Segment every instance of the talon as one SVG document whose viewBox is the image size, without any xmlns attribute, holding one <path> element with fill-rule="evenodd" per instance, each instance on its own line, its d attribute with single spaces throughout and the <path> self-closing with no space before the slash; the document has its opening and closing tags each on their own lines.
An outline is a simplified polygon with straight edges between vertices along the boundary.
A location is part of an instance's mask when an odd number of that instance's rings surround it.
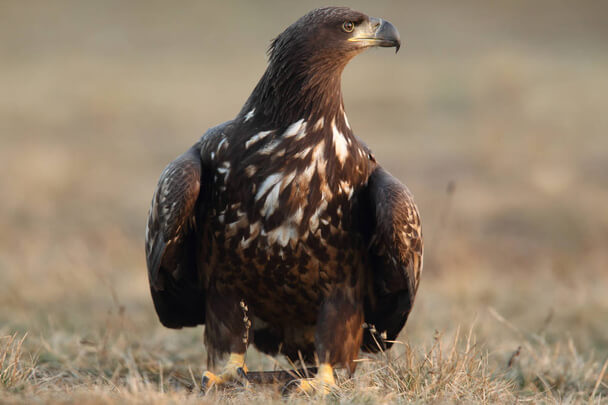
<svg viewBox="0 0 608 405">
<path fill-rule="evenodd" d="M 248 381 L 247 374 L 247 369 L 244 365 L 243 367 L 238 367 L 236 371 L 238 376 L 239 377 L 244 380 L 247 381 Z"/>
<path fill-rule="evenodd" d="M 215 385 L 217 384 L 221 384 L 221 379 L 210 371 L 206 371 L 203 375 L 201 382 L 201 391 L 206 392 Z"/>
</svg>

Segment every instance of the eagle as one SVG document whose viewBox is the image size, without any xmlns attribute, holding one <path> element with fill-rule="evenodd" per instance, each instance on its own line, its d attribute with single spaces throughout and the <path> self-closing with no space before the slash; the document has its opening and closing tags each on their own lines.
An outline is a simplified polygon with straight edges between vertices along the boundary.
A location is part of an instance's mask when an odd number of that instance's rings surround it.
<svg viewBox="0 0 608 405">
<path fill-rule="evenodd" d="M 378 163 L 370 149 L 353 133 L 344 109 L 341 85 L 341 72 L 353 57 L 371 47 L 401 47 L 399 32 L 390 22 L 345 7 L 328 7 L 311 10 L 270 42 L 268 66 L 236 118 L 207 130 L 197 142 L 163 169 L 152 199 L 146 227 L 145 246 L 150 289 L 159 322 L 170 329 L 205 325 L 204 340 L 208 353 L 207 370 L 202 377 L 203 389 L 244 380 L 248 374 L 244 356 L 249 344 L 270 355 L 282 355 L 317 367 L 315 377 L 298 381 L 303 392 L 332 388 L 335 368 L 345 368 L 353 375 L 359 351 L 372 352 L 388 349 L 403 328 L 414 303 L 423 262 L 423 245 L 420 216 L 410 191 Z"/>
</svg>

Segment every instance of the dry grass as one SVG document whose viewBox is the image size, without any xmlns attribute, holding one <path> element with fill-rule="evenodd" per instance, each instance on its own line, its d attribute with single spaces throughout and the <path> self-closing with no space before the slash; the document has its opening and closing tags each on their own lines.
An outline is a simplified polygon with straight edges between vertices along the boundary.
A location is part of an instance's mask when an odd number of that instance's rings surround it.
<svg viewBox="0 0 608 405">
<path fill-rule="evenodd" d="M 399 341 L 390 352 L 362 359 L 355 377 L 350 379 L 340 374 L 337 389 L 322 401 L 341 403 L 488 403 L 543 402 L 560 403 L 603 402 L 608 395 L 608 385 L 603 380 L 608 362 L 600 363 L 592 356 L 579 353 L 571 340 L 548 344 L 543 334 L 530 333 L 528 338 L 521 337 L 521 346 L 512 352 L 499 355 L 489 352 L 487 346 L 476 342 L 475 326 L 464 333 L 459 327 L 450 337 L 436 332 L 428 346 Z M 160 403 L 222 402 L 231 403 L 308 402 L 312 398 L 296 394 L 283 395 L 279 386 L 235 387 L 201 396 L 198 390 L 199 365 L 191 359 L 172 359 L 175 354 L 155 344 L 139 343 L 137 338 L 124 333 L 119 326 L 122 321 L 115 319 L 100 341 L 84 338 L 77 342 L 64 338 L 54 344 L 41 339 L 33 344 L 45 353 L 38 358 L 25 360 L 21 354 L 24 338 L 19 339 L 14 335 L 5 337 L 7 343 L 1 350 L 6 359 L 2 364 L 2 398 L 7 402 L 53 401 L 71 403 L 105 403 L 109 402 Z M 502 323 L 507 322 L 494 311 L 489 310 Z"/>
<path fill-rule="evenodd" d="M 16 333 L 12 335 L 0 337 L 2 344 L 0 347 L 0 383 L 3 390 L 18 391 L 22 389 L 26 383 L 29 375 L 32 369 L 31 365 L 22 360 L 22 346 L 26 336 L 18 339 Z"/>
<path fill-rule="evenodd" d="M 397 56 L 379 49 L 359 57 L 346 69 L 343 86 L 350 123 L 389 170 L 409 184 L 422 211 L 426 243 L 425 269 L 416 305 L 399 343 L 389 353 L 364 359 L 353 379 L 339 378 L 339 389 L 319 403 L 608 403 L 608 137 L 608 74 L 606 6 L 598 2 L 509 1 L 490 4 L 476 0 L 420 2 L 356 2 L 352 6 L 389 19 L 400 29 L 405 45 Z M 276 387 L 237 388 L 200 397 L 196 388 L 206 361 L 201 329 L 167 331 L 157 321 L 148 292 L 143 253 L 143 228 L 151 192 L 162 167 L 194 141 L 204 129 L 235 115 L 264 68 L 263 51 L 279 29 L 314 5 L 267 1 L 230 4 L 194 2 L 177 6 L 151 2 L 84 2 L 66 1 L 36 3 L 0 2 L 0 163 L 0 191 L 0 403 L 169 403 L 312 402 L 304 396 L 282 397 Z M 272 359 L 250 350 L 247 360 L 251 370 L 287 367 L 283 359 Z"/>
</svg>

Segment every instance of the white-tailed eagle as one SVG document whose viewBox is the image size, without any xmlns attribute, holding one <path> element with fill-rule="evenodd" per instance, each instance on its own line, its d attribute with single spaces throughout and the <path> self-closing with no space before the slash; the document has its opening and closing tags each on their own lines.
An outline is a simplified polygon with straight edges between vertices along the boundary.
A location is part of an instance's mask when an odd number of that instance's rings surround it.
<svg viewBox="0 0 608 405">
<path fill-rule="evenodd" d="M 155 308 L 162 324 L 172 329 L 205 324 L 205 342 L 209 352 L 209 369 L 202 378 L 205 387 L 247 377 L 243 354 L 251 343 L 264 352 L 320 364 L 314 380 L 301 382 L 301 389 L 334 384 L 333 367 L 342 366 L 354 371 L 359 350 L 374 352 L 389 347 L 407 321 L 418 286 L 422 265 L 423 245 L 419 214 L 408 189 L 379 165 L 366 145 L 354 135 L 344 111 L 340 77 L 349 60 L 369 47 L 400 47 L 399 33 L 391 23 L 347 8 L 329 7 L 313 10 L 291 25 L 272 42 L 266 71 L 235 119 L 210 129 L 191 148 L 164 168 L 153 197 L 146 229 L 146 255 L 150 286 Z M 215 374 L 216 361 L 229 354 L 228 362 Z M 370 80 L 376 80 L 382 72 L 370 72 Z"/>
</svg>

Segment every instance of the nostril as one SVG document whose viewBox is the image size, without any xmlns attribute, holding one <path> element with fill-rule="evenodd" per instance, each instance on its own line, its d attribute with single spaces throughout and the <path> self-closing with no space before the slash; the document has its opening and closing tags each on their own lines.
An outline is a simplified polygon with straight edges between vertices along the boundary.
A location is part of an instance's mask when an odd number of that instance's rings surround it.
<svg viewBox="0 0 608 405">
<path fill-rule="evenodd" d="M 379 28 L 381 25 L 383 21 L 381 18 L 374 17 L 370 17 L 368 21 L 369 25 L 368 25 L 372 32 L 376 32 Z"/>
</svg>

